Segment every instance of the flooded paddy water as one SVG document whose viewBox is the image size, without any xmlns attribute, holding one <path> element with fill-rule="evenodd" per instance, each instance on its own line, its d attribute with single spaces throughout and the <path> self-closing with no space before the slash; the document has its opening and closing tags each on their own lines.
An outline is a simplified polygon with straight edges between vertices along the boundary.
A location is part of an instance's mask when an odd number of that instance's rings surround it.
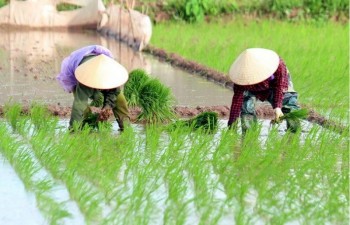
<svg viewBox="0 0 350 225">
<path fill-rule="evenodd" d="M 158 60 L 152 56 L 135 51 L 124 44 L 116 41 L 115 39 L 104 37 L 92 31 L 83 33 L 58 31 L 9 31 L 0 29 L 0 74 L 2 78 L 0 82 L 0 105 L 2 105 L 10 99 L 21 102 L 27 102 L 35 100 L 54 105 L 71 106 L 73 100 L 72 95 L 64 92 L 55 79 L 60 70 L 61 63 L 64 57 L 68 56 L 71 52 L 81 47 L 94 44 L 103 45 L 112 51 L 116 60 L 126 67 L 129 72 L 135 69 L 144 69 L 152 76 L 159 78 L 161 82 L 170 87 L 177 101 L 175 105 L 188 106 L 198 106 L 229 105 L 232 95 L 232 91 L 219 85 L 197 76 L 192 75 Z"/>
<path fill-rule="evenodd" d="M 118 131 L 117 123 L 113 123 L 112 132 L 67 134 L 68 118 L 45 118 L 39 121 L 34 117 L 2 118 L 0 125 L 0 202 L 5 203 L 0 205 L 0 224 L 56 224 L 223 224 L 344 224 L 348 219 L 348 214 L 344 213 L 347 206 L 346 182 L 348 158 L 342 154 L 346 144 L 345 138 L 307 121 L 303 122 L 303 132 L 294 136 L 285 132 L 285 123 L 274 130 L 268 120 L 260 120 L 261 126 L 257 133 L 249 134 L 244 141 L 239 134 L 227 132 L 227 119 L 220 119 L 218 132 L 213 134 L 189 133 L 176 131 L 167 133 L 158 127 L 150 128 L 131 123 L 122 135 Z M 32 101 L 39 101 L 50 105 L 71 106 L 73 96 L 64 92 L 55 79 L 63 58 L 79 47 L 91 44 L 100 44 L 112 50 L 116 58 L 130 71 L 141 67 L 171 88 L 177 100 L 176 105 L 194 107 L 199 106 L 230 105 L 232 91 L 202 78 L 172 67 L 151 56 L 136 52 L 122 44 L 94 33 L 80 33 L 29 31 L 4 31 L 0 32 L 0 106 L 11 100 L 26 104 Z M 12 118 L 17 127 L 13 127 Z"/>
<path fill-rule="evenodd" d="M 310 209 L 304 202 L 321 204 L 325 207 L 330 207 L 333 200 L 326 198 L 319 199 L 319 195 L 331 195 L 328 191 L 332 183 L 324 182 L 325 170 L 320 168 L 314 171 L 310 165 L 313 160 L 320 160 L 319 153 L 306 150 L 315 144 L 321 152 L 334 148 L 334 141 L 329 141 L 327 147 L 323 147 L 319 137 L 327 133 L 326 137 L 331 140 L 341 140 L 338 134 L 331 134 L 327 130 L 307 122 L 302 123 L 304 132 L 288 137 L 284 123 L 276 129 L 272 128 L 267 120 L 261 121 L 261 128 L 256 134 L 252 133 L 247 136 L 248 141 L 242 141 L 237 134 L 228 132 L 226 128 L 227 120 L 220 120 L 218 131 L 212 134 L 190 133 L 187 130 L 168 132 L 160 127 L 146 127 L 133 123 L 121 134 L 118 130 L 117 122 L 113 122 L 111 132 L 71 134 L 67 132 L 68 119 L 47 118 L 40 122 L 26 117 L 18 117 L 16 129 L 7 118 L 0 121 L 0 201 L 7 202 L 6 209 L 0 211 L 0 224 L 19 224 L 25 220 L 27 224 L 171 224 L 175 221 L 181 224 L 199 224 L 207 220 L 209 224 L 231 225 L 240 224 L 239 220 L 252 221 L 256 224 L 265 224 L 281 216 L 286 224 L 305 224 L 305 220 L 318 220 L 309 213 L 323 212 L 322 207 Z M 336 176 L 343 176 L 342 169 L 346 165 L 340 160 L 332 173 Z M 283 147 L 278 145 L 272 147 L 277 138 L 286 141 L 290 145 Z M 344 203 L 346 197 L 338 186 L 333 192 L 339 194 L 340 201 Z M 344 221 L 343 216 L 335 220 Z M 326 216 L 321 220 L 333 219 Z M 14 216 L 17 211 L 21 218 Z M 308 185 L 314 186 L 307 190 Z"/>
</svg>

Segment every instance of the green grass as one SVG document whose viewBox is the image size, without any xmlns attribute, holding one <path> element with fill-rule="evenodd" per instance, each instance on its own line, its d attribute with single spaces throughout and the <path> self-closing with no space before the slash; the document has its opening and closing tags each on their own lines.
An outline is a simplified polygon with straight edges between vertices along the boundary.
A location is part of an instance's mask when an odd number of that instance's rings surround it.
<svg viewBox="0 0 350 225">
<path fill-rule="evenodd" d="M 153 26 L 151 45 L 182 56 L 187 59 L 192 60 L 227 74 L 230 66 L 236 58 L 244 49 L 252 47 L 261 47 L 274 50 L 284 59 L 291 73 L 294 86 L 299 95 L 299 102 L 315 109 L 327 117 L 335 117 L 346 121 L 348 117 L 349 99 L 349 34 L 348 24 L 324 23 L 293 23 L 271 20 L 252 20 L 237 18 L 231 21 L 194 24 L 176 23 L 163 23 Z"/>
</svg>

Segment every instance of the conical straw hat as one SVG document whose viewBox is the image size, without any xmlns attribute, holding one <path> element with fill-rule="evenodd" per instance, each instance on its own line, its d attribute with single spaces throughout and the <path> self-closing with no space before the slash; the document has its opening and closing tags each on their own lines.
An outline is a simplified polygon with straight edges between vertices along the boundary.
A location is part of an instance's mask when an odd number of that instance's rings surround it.
<svg viewBox="0 0 350 225">
<path fill-rule="evenodd" d="M 128 79 L 128 73 L 126 69 L 121 65 L 113 59 L 103 54 L 101 54 L 85 62 L 76 68 L 75 72 L 75 76 L 78 81 L 86 86 L 98 89 L 110 89 L 118 87 L 124 84 Z"/>
<path fill-rule="evenodd" d="M 241 53 L 231 66 L 229 72 L 230 77 L 233 82 L 239 85 L 250 85 L 259 83 L 265 80 L 271 76 L 277 70 L 279 63 L 279 58 L 278 54 L 271 50 L 260 48 L 251 48 L 247 49 Z"/>
</svg>

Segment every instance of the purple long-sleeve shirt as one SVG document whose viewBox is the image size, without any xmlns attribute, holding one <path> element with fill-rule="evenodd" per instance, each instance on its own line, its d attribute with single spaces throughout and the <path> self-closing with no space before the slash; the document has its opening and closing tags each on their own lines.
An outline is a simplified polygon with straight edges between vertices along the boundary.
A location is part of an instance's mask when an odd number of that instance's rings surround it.
<svg viewBox="0 0 350 225">
<path fill-rule="evenodd" d="M 61 66 L 61 70 L 57 77 L 56 78 L 65 91 L 69 93 L 73 91 L 75 86 L 76 86 L 78 81 L 75 77 L 75 71 L 84 57 L 91 54 L 98 55 L 103 54 L 109 57 L 113 58 L 111 51 L 104 47 L 99 45 L 91 45 L 79 49 L 73 52 L 67 57 L 63 60 Z"/>
</svg>

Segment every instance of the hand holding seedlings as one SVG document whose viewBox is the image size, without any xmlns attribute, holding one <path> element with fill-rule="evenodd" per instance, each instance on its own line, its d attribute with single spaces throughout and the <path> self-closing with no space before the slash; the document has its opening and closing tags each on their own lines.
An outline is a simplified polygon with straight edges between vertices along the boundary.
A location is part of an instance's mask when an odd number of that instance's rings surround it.
<svg viewBox="0 0 350 225">
<path fill-rule="evenodd" d="M 282 122 L 284 120 L 286 120 L 288 130 L 295 133 L 296 132 L 301 128 L 301 121 L 302 119 L 306 119 L 308 115 L 308 111 L 305 109 L 301 109 L 299 110 L 295 110 L 285 114 L 282 116 L 277 120 L 275 119 L 271 121 L 271 125 L 278 124 Z"/>
<path fill-rule="evenodd" d="M 274 109 L 275 116 L 275 120 L 278 121 L 279 121 L 282 116 L 284 115 L 281 109 L 282 108 L 278 108 L 278 107 Z"/>
<path fill-rule="evenodd" d="M 288 122 L 286 123 L 300 123 L 300 120 L 305 119 L 306 119 L 308 115 L 308 111 L 305 109 L 301 109 L 299 110 L 295 110 L 288 113 L 284 114 L 277 119 L 271 120 L 271 124 L 278 124 L 285 120 Z"/>
</svg>

